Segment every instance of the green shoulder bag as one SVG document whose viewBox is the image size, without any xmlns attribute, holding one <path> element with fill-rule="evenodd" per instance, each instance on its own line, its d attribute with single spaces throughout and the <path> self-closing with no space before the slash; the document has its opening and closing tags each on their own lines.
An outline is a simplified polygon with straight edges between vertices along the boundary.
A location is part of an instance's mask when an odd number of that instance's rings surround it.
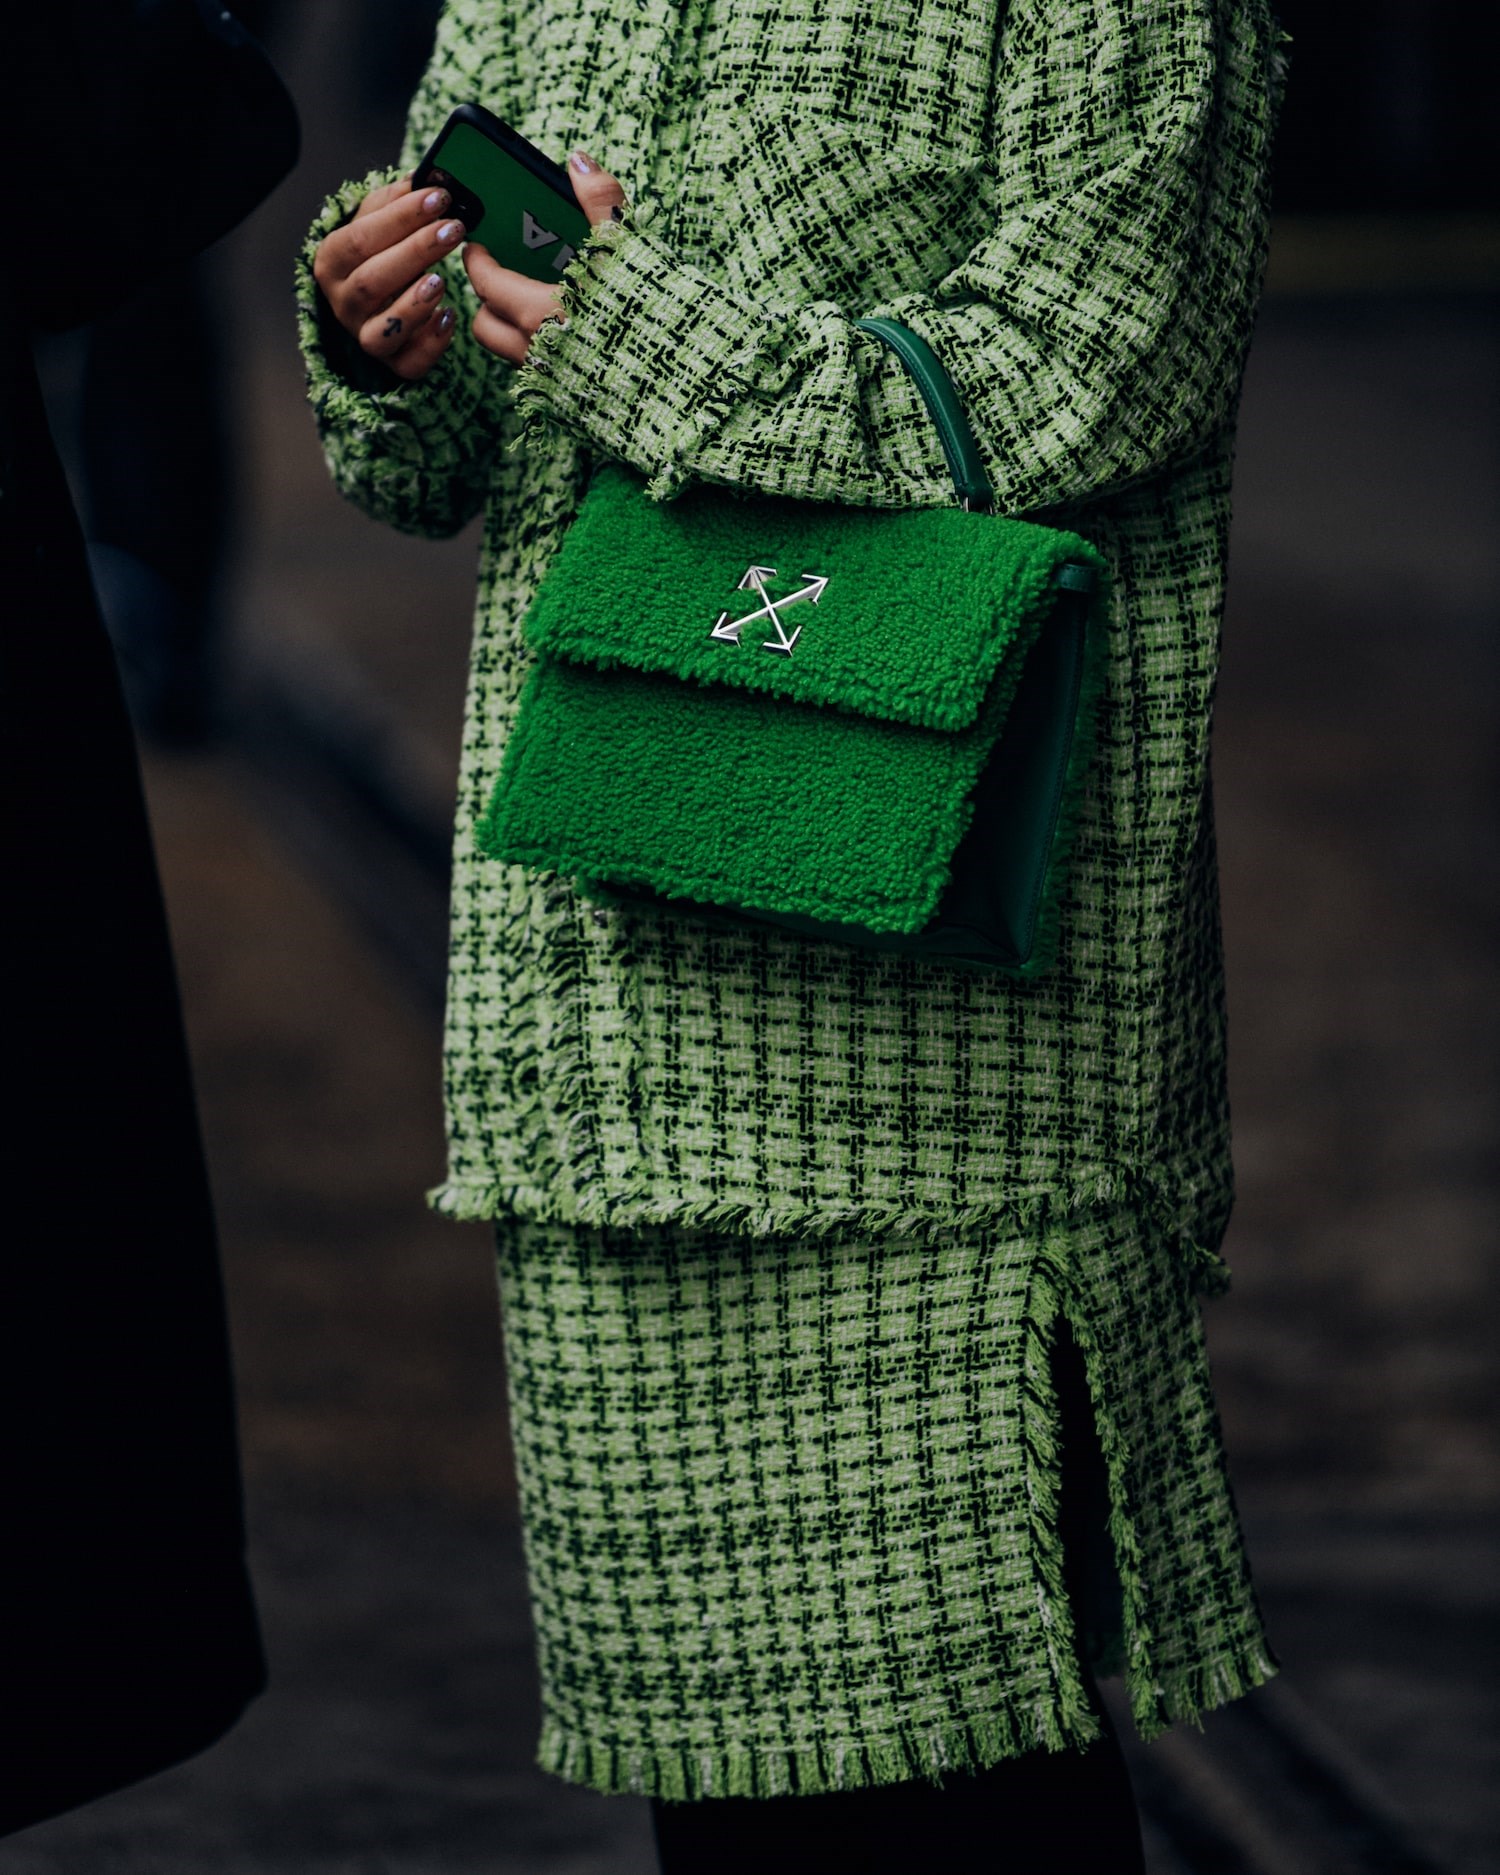
<svg viewBox="0 0 1500 1875">
<path fill-rule="evenodd" d="M 669 503 L 655 503 L 634 474 L 612 463 L 599 469 L 522 626 L 535 657 L 478 842 L 492 858 L 572 875 L 586 894 L 629 909 L 777 928 L 814 941 L 909 953 L 933 963 L 1034 975 L 1051 962 L 1073 820 L 1088 766 L 1103 653 L 1102 557 L 1072 533 L 997 517 L 974 437 L 950 381 L 925 341 L 893 320 L 860 321 L 901 357 L 937 425 L 957 493 L 954 507 L 890 510 L 766 497 L 701 484 Z"/>
</svg>

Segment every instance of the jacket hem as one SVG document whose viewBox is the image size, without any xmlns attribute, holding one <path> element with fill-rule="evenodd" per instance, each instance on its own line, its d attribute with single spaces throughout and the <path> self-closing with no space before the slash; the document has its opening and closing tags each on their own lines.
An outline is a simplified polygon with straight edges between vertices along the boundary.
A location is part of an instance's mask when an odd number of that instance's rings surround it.
<svg viewBox="0 0 1500 1875">
<path fill-rule="evenodd" d="M 1230 1274 L 1214 1240 L 1201 1239 L 1181 1227 L 1181 1201 L 1159 1174 L 1126 1167 L 1103 1167 L 1062 1189 L 1034 1191 L 964 1206 L 940 1208 L 921 1204 L 735 1200 L 562 1190 L 484 1178 L 453 1176 L 426 1194 L 430 1209 L 455 1221 L 496 1221 L 510 1217 L 587 1229 L 633 1230 L 673 1228 L 747 1236 L 821 1238 L 867 1234 L 872 1237 L 923 1241 L 981 1230 L 1045 1236 L 1094 1211 L 1117 1207 L 1136 1212 L 1173 1242 L 1196 1293 L 1216 1296 L 1229 1288 Z"/>
</svg>

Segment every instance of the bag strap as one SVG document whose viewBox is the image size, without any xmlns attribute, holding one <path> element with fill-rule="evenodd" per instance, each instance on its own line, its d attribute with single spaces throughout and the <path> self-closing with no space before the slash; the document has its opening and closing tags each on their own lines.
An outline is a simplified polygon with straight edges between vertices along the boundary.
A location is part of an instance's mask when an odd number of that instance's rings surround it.
<svg viewBox="0 0 1500 1875">
<path fill-rule="evenodd" d="M 991 512 L 994 505 L 993 490 L 963 405 L 949 375 L 931 347 L 918 334 L 895 320 L 876 317 L 855 321 L 857 328 L 867 331 L 890 347 L 906 367 L 936 426 L 961 507 L 969 512 Z M 1053 583 L 1064 591 L 1092 595 L 1098 581 L 1093 567 L 1080 562 L 1067 562 L 1058 567 Z"/>
<path fill-rule="evenodd" d="M 967 511 L 992 509 L 993 493 L 970 423 L 950 377 L 930 346 L 916 333 L 895 320 L 877 317 L 855 321 L 857 328 L 867 331 L 891 348 L 906 367 L 935 424 L 952 475 L 959 504 Z"/>
</svg>

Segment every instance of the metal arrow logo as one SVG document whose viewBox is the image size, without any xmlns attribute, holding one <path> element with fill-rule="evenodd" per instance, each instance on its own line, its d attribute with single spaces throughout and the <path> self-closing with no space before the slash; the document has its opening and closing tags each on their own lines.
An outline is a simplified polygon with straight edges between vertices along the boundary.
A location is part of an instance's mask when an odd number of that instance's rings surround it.
<svg viewBox="0 0 1500 1875">
<path fill-rule="evenodd" d="M 765 580 L 778 577 L 775 567 L 751 565 L 738 583 L 740 590 L 754 589 L 762 603 L 758 608 L 738 618 L 731 618 L 729 611 L 721 612 L 710 634 L 713 639 L 737 646 L 741 645 L 741 628 L 761 618 L 768 618 L 777 635 L 763 642 L 760 648 L 789 657 L 800 637 L 800 625 L 788 636 L 781 615 L 786 608 L 800 601 L 809 600 L 816 605 L 828 583 L 828 577 L 804 574 L 799 576 L 805 583 L 800 589 L 780 599 L 772 600 L 766 591 Z"/>
</svg>

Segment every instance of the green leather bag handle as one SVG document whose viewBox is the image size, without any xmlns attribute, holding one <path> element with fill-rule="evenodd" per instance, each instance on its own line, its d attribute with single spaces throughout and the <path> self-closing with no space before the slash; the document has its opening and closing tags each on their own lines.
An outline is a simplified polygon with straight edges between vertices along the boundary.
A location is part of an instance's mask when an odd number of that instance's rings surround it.
<svg viewBox="0 0 1500 1875">
<path fill-rule="evenodd" d="M 967 511 L 991 511 L 994 504 L 993 492 L 969 421 L 951 378 L 929 345 L 915 332 L 896 321 L 877 317 L 854 322 L 859 329 L 868 331 L 895 351 L 909 372 L 935 424 L 952 475 L 959 504 Z M 1054 583 L 1060 590 L 1091 593 L 1097 578 L 1091 566 L 1070 562 L 1058 567 Z"/>
<path fill-rule="evenodd" d="M 971 426 L 950 377 L 932 349 L 918 334 L 896 321 L 879 317 L 855 321 L 858 328 L 869 332 L 892 349 L 906 367 L 937 428 L 960 504 L 967 510 L 987 510 L 993 506 L 993 493 Z"/>
</svg>

